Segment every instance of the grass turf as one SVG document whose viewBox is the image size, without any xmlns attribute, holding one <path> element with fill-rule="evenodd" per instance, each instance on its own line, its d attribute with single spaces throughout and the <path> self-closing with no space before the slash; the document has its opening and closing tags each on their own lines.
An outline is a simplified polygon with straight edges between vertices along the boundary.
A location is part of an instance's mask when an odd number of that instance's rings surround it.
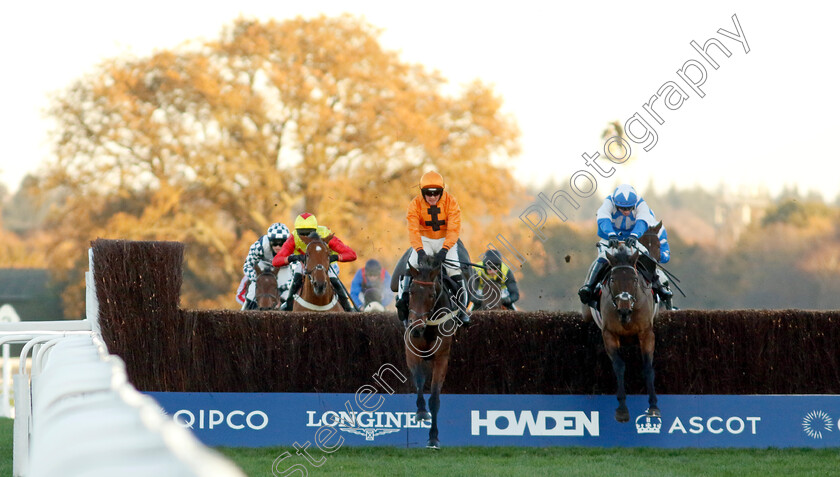
<svg viewBox="0 0 840 477">
<path fill-rule="evenodd" d="M 298 464 L 312 476 L 404 476 L 433 475 L 437 477 L 473 475 L 500 476 L 540 476 L 544 475 L 589 476 L 619 475 L 626 476 L 722 476 L 745 477 L 837 475 L 840 464 L 840 449 L 680 449 L 555 447 L 541 448 L 497 447 L 446 447 L 438 451 L 389 447 L 355 447 L 345 446 L 328 455 L 311 446 L 308 451 L 317 466 L 296 454 L 294 448 L 220 448 L 216 449 L 231 459 L 251 477 L 282 475 Z M 0 418 L 0 476 L 12 475 L 13 420 Z M 275 465 L 275 461 L 287 451 L 288 457 Z M 301 472 L 290 472 L 285 475 L 305 475 Z"/>
<path fill-rule="evenodd" d="M 294 448 L 217 448 L 220 452 L 232 459 L 250 476 L 305 475 L 301 472 L 293 472 L 293 465 L 299 465 L 314 476 L 402 476 L 433 475 L 437 477 L 473 475 L 501 476 L 522 475 L 602 476 L 607 475 L 638 476 L 731 476 L 735 477 L 762 476 L 836 475 L 840 464 L 840 451 L 836 449 L 717 449 L 577 448 L 460 447 L 446 448 L 439 451 L 385 447 L 343 447 L 328 456 L 315 448 L 308 449 L 314 464 L 295 454 Z M 274 466 L 275 459 L 287 451 L 291 455 Z"/>
</svg>

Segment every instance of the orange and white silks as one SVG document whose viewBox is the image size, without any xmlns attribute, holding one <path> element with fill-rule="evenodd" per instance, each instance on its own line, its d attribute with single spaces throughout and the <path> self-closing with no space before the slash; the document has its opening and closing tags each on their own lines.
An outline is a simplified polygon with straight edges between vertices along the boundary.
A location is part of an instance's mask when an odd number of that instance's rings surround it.
<svg viewBox="0 0 840 477">
<path fill-rule="evenodd" d="M 460 208 L 455 198 L 443 190 L 442 195 L 435 206 L 430 206 L 421 195 L 416 196 L 408 206 L 407 216 L 410 246 L 417 251 L 424 249 L 421 237 L 432 239 L 444 239 L 443 248 L 450 249 L 455 245 L 459 237 L 461 223 Z"/>
</svg>

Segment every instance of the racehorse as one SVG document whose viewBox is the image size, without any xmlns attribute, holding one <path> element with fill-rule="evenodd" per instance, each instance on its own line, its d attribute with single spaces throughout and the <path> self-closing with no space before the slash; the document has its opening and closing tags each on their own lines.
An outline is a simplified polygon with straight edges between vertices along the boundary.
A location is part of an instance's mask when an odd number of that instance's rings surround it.
<svg viewBox="0 0 840 477">
<path fill-rule="evenodd" d="M 648 251 L 650 256 L 658 262 L 660 255 L 660 240 L 658 236 L 660 230 L 662 226 L 662 221 L 659 221 L 655 226 L 649 227 L 646 231 L 638 240 Z"/>
<path fill-rule="evenodd" d="M 320 312 L 331 311 L 344 311 L 332 286 L 329 275 L 330 263 L 330 247 L 314 232 L 307 237 L 301 237 L 307 244 L 305 253 L 304 270 L 304 282 L 298 295 L 294 297 L 293 311 L 316 311 Z"/>
<path fill-rule="evenodd" d="M 276 272 L 274 268 L 270 266 L 262 270 L 258 263 L 253 266 L 257 275 L 255 286 L 255 294 L 254 301 L 258 309 L 262 311 L 277 309 L 281 303 L 280 294 Z"/>
<path fill-rule="evenodd" d="M 630 417 L 626 402 L 626 394 L 624 382 L 625 363 L 619 354 L 620 342 L 621 337 L 637 336 L 639 340 L 643 364 L 643 373 L 649 398 L 649 407 L 644 413 L 649 416 L 661 417 L 654 386 L 654 377 L 653 358 L 655 342 L 653 327 L 654 318 L 658 310 L 650 285 L 636 268 L 640 252 L 637 248 L 632 252 L 621 241 L 617 249 L 611 249 L 605 254 L 611 268 L 600 297 L 600 310 L 585 309 L 595 320 L 601 330 L 605 349 L 612 363 L 617 382 L 617 398 L 619 405 L 615 413 L 615 419 L 619 422 L 628 422 Z"/>
<path fill-rule="evenodd" d="M 433 265 L 431 257 L 418 261 L 418 268 L 409 267 L 409 272 L 413 279 L 409 288 L 409 319 L 411 323 L 404 335 L 406 361 L 413 378 L 417 394 L 417 403 L 416 421 L 432 419 L 427 448 L 439 449 L 437 417 L 440 406 L 440 394 L 448 367 L 452 337 L 457 326 L 457 321 L 454 316 L 457 309 L 452 306 L 441 277 L 441 267 Z M 429 400 L 429 413 L 426 409 L 424 397 L 424 388 L 429 372 L 431 372 L 431 390 Z"/>
<path fill-rule="evenodd" d="M 386 310 L 382 304 L 383 298 L 381 288 L 381 282 L 378 287 L 368 288 L 364 293 L 364 303 L 362 309 L 366 312 L 382 312 Z"/>
</svg>

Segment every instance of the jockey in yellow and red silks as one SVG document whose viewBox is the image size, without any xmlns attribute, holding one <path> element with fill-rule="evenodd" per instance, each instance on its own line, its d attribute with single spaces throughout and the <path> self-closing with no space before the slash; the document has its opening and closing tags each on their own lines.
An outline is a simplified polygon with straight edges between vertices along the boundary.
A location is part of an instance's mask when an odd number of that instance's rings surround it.
<svg viewBox="0 0 840 477">
<path fill-rule="evenodd" d="M 315 216 L 310 213 L 303 213 L 296 218 L 294 225 L 295 229 L 288 238 L 272 261 L 273 266 L 280 267 L 303 260 L 306 252 L 306 244 L 300 236 L 307 236 L 312 233 L 317 233 L 332 251 L 330 261 L 349 262 L 356 260 L 357 256 L 354 250 L 345 244 L 326 226 L 319 225 Z M 346 292 L 346 289 L 337 277 L 330 274 L 330 280 L 341 304 L 345 311 L 355 311 Z M 282 306 L 281 310 L 290 311 L 295 294 L 299 291 L 303 281 L 303 275 L 299 268 L 294 276 L 287 300 Z"/>
<path fill-rule="evenodd" d="M 420 193 L 409 204 L 406 217 L 409 241 L 412 249 L 408 259 L 409 266 L 418 268 L 418 259 L 426 255 L 433 256 L 437 262 L 443 264 L 447 273 L 453 280 L 457 288 L 463 287 L 463 279 L 459 265 L 458 247 L 457 243 L 461 227 L 461 211 L 457 200 L 445 190 L 445 186 L 442 176 L 433 170 L 422 175 L 420 182 Z M 398 298 L 396 305 L 400 319 L 406 324 L 408 317 L 408 287 L 406 283 L 403 288 L 403 295 Z M 461 313 L 461 320 L 465 325 L 469 325 L 469 316 Z"/>
</svg>

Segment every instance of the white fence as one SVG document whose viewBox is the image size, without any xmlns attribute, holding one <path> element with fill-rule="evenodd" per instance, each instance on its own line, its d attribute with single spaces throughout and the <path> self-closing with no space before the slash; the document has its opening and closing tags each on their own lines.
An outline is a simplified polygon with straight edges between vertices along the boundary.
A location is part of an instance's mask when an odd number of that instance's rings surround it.
<svg viewBox="0 0 840 477">
<path fill-rule="evenodd" d="M 23 364 L 14 378 L 15 411 L 14 434 L 14 477 L 76 476 L 97 477 L 201 476 L 238 477 L 245 476 L 232 462 L 202 444 L 188 431 L 166 416 L 154 400 L 138 392 L 128 381 L 123 360 L 109 353 L 99 333 L 97 304 L 92 276 L 93 258 L 90 254 L 90 270 L 87 274 L 87 319 L 78 321 L 0 323 L 0 345 L 8 343 L 26 343 L 21 352 L 20 363 L 25 363 L 31 351 L 32 363 L 30 373 Z"/>
</svg>

